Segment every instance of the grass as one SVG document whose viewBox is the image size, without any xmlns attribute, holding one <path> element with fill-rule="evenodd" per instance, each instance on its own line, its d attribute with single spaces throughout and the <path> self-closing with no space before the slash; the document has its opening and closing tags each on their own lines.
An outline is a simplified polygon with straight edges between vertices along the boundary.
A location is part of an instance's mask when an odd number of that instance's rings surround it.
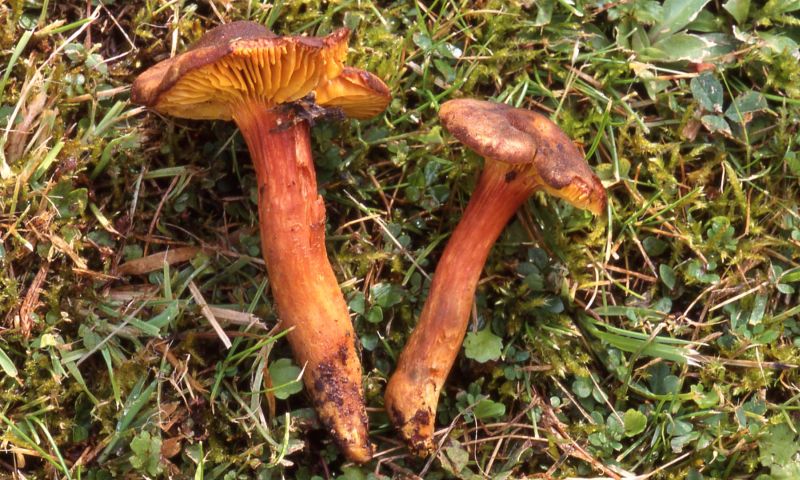
<svg viewBox="0 0 800 480">
<path fill-rule="evenodd" d="M 708 2 L 704 0 L 601 2 L 580 1 L 286 2 L 60 2 L 14 0 L 0 5 L 0 474 L 14 478 L 298 478 L 534 478 L 787 479 L 800 477 L 798 426 L 800 403 L 800 52 L 799 4 L 788 0 Z M 315 126 L 314 151 L 328 214 L 329 251 L 360 337 L 376 461 L 361 467 L 345 464 L 316 422 L 271 305 L 270 284 L 260 257 L 252 173 L 244 144 L 232 124 L 192 122 L 160 117 L 128 103 L 128 86 L 140 71 L 186 46 L 215 24 L 242 19 L 260 21 L 280 33 L 322 34 L 345 24 L 355 30 L 348 62 L 376 73 L 390 85 L 395 98 L 383 118 Z M 462 95 L 493 99 L 549 113 L 576 141 L 609 190 L 609 215 L 602 220 L 537 194 L 507 228 L 484 269 L 469 335 L 439 404 L 439 451 L 430 461 L 411 458 L 398 442 L 382 409 L 382 390 L 427 295 L 428 278 L 471 193 L 481 160 L 454 142 L 436 121 L 439 103 Z"/>
</svg>

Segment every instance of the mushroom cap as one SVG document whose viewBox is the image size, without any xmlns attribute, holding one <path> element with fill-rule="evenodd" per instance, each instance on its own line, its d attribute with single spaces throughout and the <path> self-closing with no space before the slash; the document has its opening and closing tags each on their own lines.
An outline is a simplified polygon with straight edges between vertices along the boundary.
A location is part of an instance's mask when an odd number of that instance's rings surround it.
<svg viewBox="0 0 800 480">
<path fill-rule="evenodd" d="M 347 52 L 349 29 L 340 29 L 325 37 L 277 36 L 259 23 L 240 21 L 218 26 L 211 30 L 185 52 L 155 65 L 140 75 L 132 85 L 132 101 L 180 118 L 230 120 L 242 101 L 259 100 L 267 107 L 300 99 L 312 91 L 319 85 L 339 75 L 344 67 L 342 62 Z"/>
<path fill-rule="evenodd" d="M 554 123 L 545 116 L 536 112 L 491 102 L 471 99 L 449 100 L 440 106 L 439 115 L 444 127 L 461 142 L 488 160 L 499 161 L 524 167 L 526 172 L 533 176 L 540 187 L 551 194 L 564 199 L 576 206 L 599 214 L 606 209 L 606 193 L 601 181 L 592 171 L 579 150 L 567 135 Z"/>
<path fill-rule="evenodd" d="M 348 117 L 359 119 L 365 119 L 373 117 L 384 110 L 391 100 L 391 94 L 387 85 L 376 76 L 369 72 L 351 67 L 344 67 L 342 73 L 322 84 L 315 89 L 316 101 L 320 106 L 341 108 Z"/>
</svg>

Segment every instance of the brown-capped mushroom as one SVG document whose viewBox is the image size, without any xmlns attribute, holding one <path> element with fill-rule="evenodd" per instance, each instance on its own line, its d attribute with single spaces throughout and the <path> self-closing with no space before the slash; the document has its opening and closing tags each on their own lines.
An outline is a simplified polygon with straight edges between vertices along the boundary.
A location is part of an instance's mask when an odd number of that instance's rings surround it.
<svg viewBox="0 0 800 480">
<path fill-rule="evenodd" d="M 309 124 L 297 102 L 322 87 L 325 101 L 361 119 L 380 113 L 390 102 L 389 91 L 385 84 L 368 72 L 345 68 L 342 63 L 347 51 L 349 31 L 343 28 L 325 37 L 277 36 L 261 25 L 251 22 L 235 22 L 212 29 L 184 53 L 156 64 L 136 78 L 132 90 L 132 100 L 160 112 L 182 118 L 234 120 L 246 141 L 256 171 L 262 252 L 265 260 L 279 317 L 284 325 L 292 328 L 288 338 L 298 364 L 305 366 L 304 381 L 321 421 L 331 433 L 348 460 L 363 462 L 372 458 L 361 381 L 362 371 L 355 344 L 355 334 L 342 293 L 328 259 L 325 244 L 325 207 L 318 192 L 310 144 Z M 351 88 L 350 77 L 366 79 Z"/>
<path fill-rule="evenodd" d="M 558 126 L 541 114 L 500 104 L 470 99 L 460 99 L 445 102 L 438 111 L 443 126 L 460 141 L 485 158 L 485 164 L 474 192 L 438 263 L 430 291 L 419 320 L 402 353 L 387 386 L 385 404 L 390 418 L 417 455 L 428 455 L 433 449 L 432 437 L 439 394 L 464 339 L 476 286 L 490 249 L 515 211 L 535 192 L 540 189 L 596 214 L 605 211 L 606 195 L 601 182 L 592 172 L 579 150 Z"/>
</svg>

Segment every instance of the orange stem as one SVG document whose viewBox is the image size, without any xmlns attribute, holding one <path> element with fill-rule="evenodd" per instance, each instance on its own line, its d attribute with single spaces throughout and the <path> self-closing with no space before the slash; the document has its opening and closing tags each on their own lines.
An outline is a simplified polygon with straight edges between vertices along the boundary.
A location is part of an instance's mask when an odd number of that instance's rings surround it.
<svg viewBox="0 0 800 480">
<path fill-rule="evenodd" d="M 266 264 L 279 317 L 285 326 L 292 328 L 288 338 L 297 362 L 305 367 L 304 382 L 323 425 L 330 430 L 346 457 L 351 461 L 364 462 L 371 458 L 372 449 L 368 439 L 367 419 L 361 385 L 361 365 L 355 345 L 355 334 L 344 298 L 328 259 L 325 244 L 325 206 L 318 192 L 310 143 L 309 123 L 296 120 L 291 114 L 267 109 L 257 104 L 250 104 L 236 110 L 235 118 L 248 146 L 256 170 L 262 251 Z"/>
<path fill-rule="evenodd" d="M 466 332 L 477 283 L 490 250 L 511 217 L 519 207 L 535 191 L 535 186 L 527 175 L 506 164 L 487 159 L 485 168 L 460 222 L 454 231 L 438 263 L 429 294 L 418 323 L 400 356 L 397 367 L 387 386 L 385 404 L 391 420 L 401 431 L 412 451 L 420 455 L 430 454 L 433 449 L 432 438 L 439 394 L 458 354 Z"/>
</svg>

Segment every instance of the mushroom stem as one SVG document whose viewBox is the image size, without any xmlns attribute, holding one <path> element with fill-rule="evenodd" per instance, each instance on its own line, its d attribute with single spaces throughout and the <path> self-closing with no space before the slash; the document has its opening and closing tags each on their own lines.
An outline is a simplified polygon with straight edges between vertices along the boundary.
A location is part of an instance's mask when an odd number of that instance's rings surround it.
<svg viewBox="0 0 800 480">
<path fill-rule="evenodd" d="M 485 167 L 461 220 L 454 231 L 438 263 L 430 290 L 419 321 L 402 352 L 396 369 L 388 383 L 385 396 L 385 405 L 390 418 L 406 440 L 414 454 L 425 456 L 433 451 L 432 437 L 439 394 L 463 342 L 478 280 L 490 250 L 512 215 L 538 186 L 530 175 L 520 174 L 521 168 L 487 159 Z"/>
<path fill-rule="evenodd" d="M 310 143 L 309 124 L 280 109 L 268 110 L 254 101 L 235 110 L 234 118 L 246 141 L 255 167 L 258 185 L 258 203 L 262 249 L 279 317 L 285 326 L 292 329 L 288 336 L 296 361 L 305 368 L 304 381 L 322 423 L 329 430 L 346 457 L 351 461 L 366 462 L 371 458 L 372 449 L 368 439 L 367 419 L 361 385 L 361 367 L 355 344 L 355 334 L 342 293 L 328 259 L 325 244 L 325 206 L 318 192 Z"/>
</svg>

